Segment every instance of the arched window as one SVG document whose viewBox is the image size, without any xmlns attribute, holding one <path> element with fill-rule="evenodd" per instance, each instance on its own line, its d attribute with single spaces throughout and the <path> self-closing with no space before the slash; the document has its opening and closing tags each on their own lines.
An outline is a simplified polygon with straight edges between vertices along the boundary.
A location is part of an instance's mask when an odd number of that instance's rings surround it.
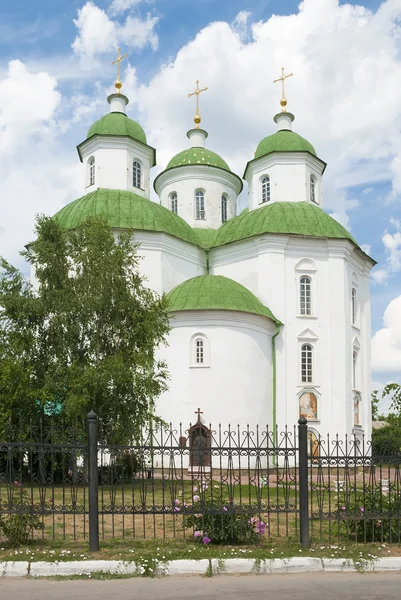
<svg viewBox="0 0 401 600">
<path fill-rule="evenodd" d="M 352 381 L 353 389 L 357 389 L 358 385 L 357 370 L 358 352 L 354 348 L 353 353 L 353 364 L 352 377 Z"/>
<path fill-rule="evenodd" d="M 222 223 L 225 223 L 227 220 L 227 216 L 228 200 L 226 195 L 224 193 L 221 198 L 221 217 Z"/>
<path fill-rule="evenodd" d="M 261 183 L 261 193 L 262 203 L 265 203 L 270 201 L 270 177 L 266 175 L 262 178 Z"/>
<path fill-rule="evenodd" d="M 178 213 L 178 199 L 177 194 L 176 192 L 172 192 L 170 195 L 170 207 L 172 212 L 176 214 Z"/>
<path fill-rule="evenodd" d="M 195 214 L 195 219 L 198 220 L 205 220 L 205 196 L 203 191 L 199 190 L 197 190 L 195 196 L 196 203 Z"/>
<path fill-rule="evenodd" d="M 95 184 L 95 159 L 92 155 L 88 162 L 89 174 L 88 180 L 89 178 L 89 184 L 90 186 Z"/>
<path fill-rule="evenodd" d="M 300 279 L 300 315 L 312 315 L 312 300 L 311 291 L 312 281 L 310 277 L 306 276 L 302 276 Z"/>
<path fill-rule="evenodd" d="M 354 288 L 352 288 L 351 301 L 351 313 L 352 325 L 355 325 L 356 323 L 357 312 L 356 299 L 356 289 Z"/>
<path fill-rule="evenodd" d="M 311 344 L 303 344 L 301 347 L 301 381 L 304 383 L 312 383 L 313 379 L 313 348 Z"/>
<path fill-rule="evenodd" d="M 315 202 L 316 204 L 316 199 L 315 188 L 316 180 L 314 176 L 312 174 L 310 177 L 310 201 Z"/>
<path fill-rule="evenodd" d="M 195 360 L 196 364 L 203 364 L 204 362 L 204 340 L 200 338 L 197 338 L 195 344 Z"/>
<path fill-rule="evenodd" d="M 141 166 L 139 162 L 134 160 L 133 165 L 133 186 L 137 188 L 141 188 Z"/>
</svg>

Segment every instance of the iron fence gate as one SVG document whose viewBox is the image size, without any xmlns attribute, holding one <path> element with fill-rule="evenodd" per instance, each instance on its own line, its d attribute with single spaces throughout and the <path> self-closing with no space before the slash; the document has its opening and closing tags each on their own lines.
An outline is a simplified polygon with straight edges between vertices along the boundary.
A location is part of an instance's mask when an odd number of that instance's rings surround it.
<svg viewBox="0 0 401 600">
<path fill-rule="evenodd" d="M 200 420 L 188 429 L 168 427 L 144 432 L 140 438 L 130 437 L 131 443 L 113 443 L 111 436 L 94 413 L 90 413 L 86 422 L 67 428 L 55 419 L 45 419 L 35 424 L 10 424 L 0 437 L 0 518 L 8 519 L 22 515 L 34 515 L 40 520 L 41 528 L 32 532 L 32 537 L 72 540 L 88 539 L 92 550 L 99 548 L 99 541 L 115 538 L 154 539 L 193 539 L 196 534 L 227 543 L 237 538 L 252 543 L 263 538 L 284 537 L 300 541 L 305 547 L 312 541 L 352 540 L 359 542 L 379 541 L 401 542 L 401 498 L 400 455 L 372 452 L 371 442 L 356 436 L 342 440 L 317 438 L 311 441 L 306 420 L 301 418 L 297 427 L 287 428 L 282 432 L 268 428 L 206 427 Z"/>
</svg>

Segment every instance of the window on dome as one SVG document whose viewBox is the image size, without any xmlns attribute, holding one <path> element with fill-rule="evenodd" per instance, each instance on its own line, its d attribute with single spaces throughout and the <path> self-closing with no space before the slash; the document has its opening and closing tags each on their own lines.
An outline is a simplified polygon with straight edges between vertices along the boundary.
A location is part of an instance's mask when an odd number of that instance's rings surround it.
<svg viewBox="0 0 401 600">
<path fill-rule="evenodd" d="M 199 190 L 197 190 L 195 196 L 196 203 L 195 214 L 195 219 L 198 220 L 205 220 L 205 195 L 203 191 Z"/>
<path fill-rule="evenodd" d="M 137 188 L 141 188 L 141 166 L 139 162 L 134 160 L 133 165 L 133 186 Z"/>
<path fill-rule="evenodd" d="M 303 344 L 301 347 L 301 381 L 304 383 L 312 383 L 313 379 L 313 348 L 311 344 Z"/>
<path fill-rule="evenodd" d="M 95 159 L 93 156 L 89 159 L 88 164 L 88 179 L 89 183 L 88 185 L 90 186 L 95 184 Z"/>
<path fill-rule="evenodd" d="M 221 198 L 221 217 L 222 223 L 225 223 L 227 220 L 228 203 L 228 199 L 226 194 L 223 194 Z"/>
<path fill-rule="evenodd" d="M 316 202 L 316 179 L 312 174 L 310 177 L 310 201 L 317 203 Z"/>
<path fill-rule="evenodd" d="M 178 214 L 178 199 L 177 194 L 176 192 L 172 192 L 170 195 L 170 208 L 173 213 Z"/>
<path fill-rule="evenodd" d="M 262 178 L 261 183 L 261 199 L 262 197 L 261 203 L 265 203 L 270 201 L 270 177 L 266 175 Z"/>
<path fill-rule="evenodd" d="M 312 313 L 312 281 L 310 277 L 306 276 L 302 276 L 300 279 L 300 315 L 311 315 Z"/>
</svg>

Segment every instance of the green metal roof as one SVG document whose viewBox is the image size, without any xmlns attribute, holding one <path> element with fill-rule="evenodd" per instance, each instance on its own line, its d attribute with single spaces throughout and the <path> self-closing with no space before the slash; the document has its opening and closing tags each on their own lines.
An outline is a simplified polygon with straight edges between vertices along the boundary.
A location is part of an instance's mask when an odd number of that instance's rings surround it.
<svg viewBox="0 0 401 600">
<path fill-rule="evenodd" d="M 131 192 L 127 191 L 112 190 L 100 188 L 64 206 L 54 217 L 64 229 L 72 229 L 90 217 L 99 216 L 104 216 L 113 228 L 129 229 L 162 232 L 194 244 L 199 245 L 196 235 L 186 221 L 171 211 L 158 204 Z"/>
<path fill-rule="evenodd" d="M 118 112 L 110 112 L 93 124 L 90 128 L 87 135 L 87 139 L 96 134 L 104 135 L 128 136 L 147 145 L 147 141 L 145 133 L 143 129 L 137 122 L 132 119 L 128 118 L 126 114 Z"/>
<path fill-rule="evenodd" d="M 308 237 L 320 237 L 327 238 L 348 239 L 357 245 L 356 241 L 347 230 L 318 206 L 308 202 L 275 202 L 231 219 L 221 226 L 217 231 L 213 241 L 213 247 L 220 246 L 265 233 L 302 235 Z"/>
<path fill-rule="evenodd" d="M 167 296 L 169 304 L 169 312 L 173 312 L 195 310 L 222 310 L 237 311 L 260 315 L 271 319 L 276 322 L 278 322 L 269 309 L 260 302 L 257 297 L 246 288 L 240 284 L 230 279 L 223 276 L 213 275 L 198 276 L 184 282 L 172 290 Z"/>
<path fill-rule="evenodd" d="M 280 130 L 275 133 L 264 138 L 259 144 L 255 153 L 255 159 L 259 158 L 273 152 L 300 152 L 298 151 L 309 152 L 316 156 L 316 152 L 313 146 L 306 140 L 296 133 L 290 130 Z"/>
<path fill-rule="evenodd" d="M 203 248 L 209 248 L 213 245 L 213 241 L 217 230 L 208 228 L 192 228 L 193 231 L 198 241 L 198 245 Z"/>
<path fill-rule="evenodd" d="M 204 165 L 217 167 L 225 170 L 231 172 L 231 171 L 228 165 L 219 155 L 208 149 L 200 147 L 192 147 L 177 154 L 170 160 L 166 168 L 167 169 L 180 166 L 189 165 L 196 165 L 200 164 Z"/>
</svg>

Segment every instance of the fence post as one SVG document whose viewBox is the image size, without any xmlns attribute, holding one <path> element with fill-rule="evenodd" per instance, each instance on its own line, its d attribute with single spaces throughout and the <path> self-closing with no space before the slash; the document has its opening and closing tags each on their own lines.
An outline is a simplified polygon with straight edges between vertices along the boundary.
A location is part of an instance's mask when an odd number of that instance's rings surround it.
<svg viewBox="0 0 401 600">
<path fill-rule="evenodd" d="M 88 470 L 89 492 L 89 551 L 96 552 L 100 550 L 99 543 L 99 523 L 98 500 L 98 466 L 97 462 L 98 446 L 98 419 L 96 414 L 92 409 L 87 416 L 88 422 Z"/>
<path fill-rule="evenodd" d="M 305 417 L 301 417 L 298 422 L 298 433 L 299 455 L 299 491 L 300 513 L 300 540 L 302 547 L 307 548 L 309 547 L 309 521 L 308 490 L 308 446 L 307 425 L 307 421 Z"/>
</svg>

